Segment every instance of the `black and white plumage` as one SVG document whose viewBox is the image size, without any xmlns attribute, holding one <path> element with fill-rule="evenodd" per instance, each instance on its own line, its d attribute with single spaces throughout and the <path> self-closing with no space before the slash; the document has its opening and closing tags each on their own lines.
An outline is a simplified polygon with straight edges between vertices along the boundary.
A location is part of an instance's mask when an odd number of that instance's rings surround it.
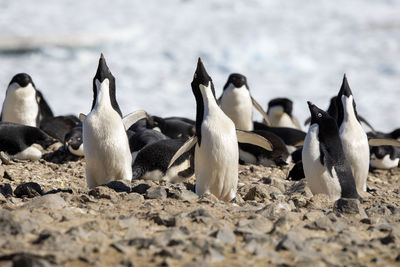
<svg viewBox="0 0 400 267">
<path fill-rule="evenodd" d="M 314 195 L 320 193 L 328 195 L 329 199 L 334 201 L 340 198 L 359 198 L 351 168 L 343 150 L 342 142 L 339 136 L 339 130 L 336 122 L 329 114 L 309 102 L 308 103 L 311 114 L 311 124 L 304 142 L 302 153 L 302 160 L 303 168 L 307 183 Z"/>
<path fill-rule="evenodd" d="M 74 115 L 70 115 L 68 116 L 63 116 L 49 117 L 45 119 L 42 120 L 40 124 L 40 129 L 44 131 L 51 136 L 61 142 L 64 143 L 66 134 L 67 134 L 72 131 L 72 129 L 81 124 L 80 120 L 75 116 Z"/>
<path fill-rule="evenodd" d="M 40 121 L 44 118 L 52 117 L 53 114 L 49 106 L 40 92 L 36 88 L 30 76 L 25 73 L 19 73 L 13 77 L 8 86 L 2 108 L 1 121 L 6 122 L 18 123 L 21 124 L 35 127 L 39 127 Z"/>
<path fill-rule="evenodd" d="M 273 127 L 283 127 L 294 128 L 300 130 L 302 129 L 296 118 L 292 115 L 293 109 L 293 103 L 290 99 L 286 98 L 276 98 L 269 101 L 268 105 L 267 114 Z"/>
<path fill-rule="evenodd" d="M 152 123 L 151 128 L 155 129 L 156 128 L 160 129 L 161 132 L 170 138 L 177 139 L 177 138 L 186 140 L 195 134 L 195 122 L 191 120 L 186 118 L 176 117 L 163 118 L 158 116 L 151 116 Z"/>
<path fill-rule="evenodd" d="M 10 155 L 13 158 L 24 160 L 37 160 L 41 158 L 42 154 L 41 150 L 56 142 L 54 139 L 41 130 L 39 128 L 20 124 L 5 122 L 0 122 L 0 151 L 3 151 Z"/>
<path fill-rule="evenodd" d="M 84 155 L 83 141 L 82 130 L 82 126 L 83 125 L 79 124 L 66 134 L 64 140 L 64 146 L 72 155 L 83 157 Z"/>
<path fill-rule="evenodd" d="M 186 152 L 179 157 L 169 169 L 168 167 L 169 163 L 174 155 L 185 142 L 183 139 L 162 139 L 146 145 L 138 152 L 136 157 L 132 166 L 133 179 L 164 180 L 172 183 L 181 181 L 192 176 L 194 172 L 193 160 L 194 154 L 194 148 Z"/>
<path fill-rule="evenodd" d="M 358 119 L 355 101 L 345 75 L 343 79 L 343 82 L 337 97 L 337 105 L 338 111 L 337 124 L 339 128 L 339 134 L 345 155 L 351 167 L 358 193 L 363 196 L 365 196 L 364 192 L 366 192 L 367 187 L 366 183 L 369 169 L 370 156 L 368 138 Z"/>
<path fill-rule="evenodd" d="M 97 71 L 93 81 L 93 94 L 94 92 L 92 107 L 90 113 L 83 119 L 83 136 L 84 154 L 86 162 L 86 178 L 89 189 L 90 188 L 116 180 L 125 180 L 130 182 L 132 178 L 132 171 L 131 166 L 132 162 L 132 158 L 129 147 L 128 139 L 119 106 L 116 100 L 115 83 L 115 78 L 111 73 L 106 63 L 104 56 L 101 54 Z"/>
<path fill-rule="evenodd" d="M 400 153 L 400 148 L 396 146 L 385 145 L 381 146 L 370 146 L 370 167 L 378 169 L 391 169 L 397 167 L 399 163 Z M 375 132 L 376 133 L 370 132 L 367 133 L 368 138 L 388 138 L 397 139 L 396 134 L 392 134 L 397 130 L 395 130 L 389 133 Z"/>
</svg>

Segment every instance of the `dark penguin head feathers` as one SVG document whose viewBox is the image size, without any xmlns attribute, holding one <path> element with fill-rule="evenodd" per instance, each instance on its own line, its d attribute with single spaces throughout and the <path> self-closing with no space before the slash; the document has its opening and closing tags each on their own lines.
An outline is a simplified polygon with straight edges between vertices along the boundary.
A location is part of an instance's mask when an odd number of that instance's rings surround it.
<svg viewBox="0 0 400 267">
<path fill-rule="evenodd" d="M 106 63 L 106 61 L 102 53 L 101 54 L 98 66 L 97 71 L 94 78 L 93 79 L 93 88 L 94 98 L 93 96 L 92 110 L 94 108 L 97 100 L 97 96 L 99 88 L 97 88 L 96 82 L 97 80 L 100 84 L 106 79 L 110 80 L 109 81 L 109 91 L 111 104 L 114 110 L 119 113 L 122 118 L 122 113 L 116 100 L 116 93 L 115 78 L 110 71 Z"/>
<path fill-rule="evenodd" d="M 353 95 L 347 80 L 346 74 L 344 74 L 343 81 L 337 97 L 336 99 L 337 109 L 337 123 L 339 127 L 342 123 L 344 119 L 344 108 L 342 100 L 342 96 L 346 96 L 347 98 Z M 358 115 L 356 109 L 356 105 L 353 97 L 353 107 L 355 114 L 355 115 L 358 119 Z"/>
<path fill-rule="evenodd" d="M 320 109 L 309 101 L 307 101 L 307 103 L 309 107 L 311 115 L 311 121 L 310 125 L 317 124 L 319 125 L 319 135 L 321 135 L 321 132 L 326 130 L 328 134 L 330 132 L 334 133 L 339 131 L 335 120 L 335 119 L 328 114 L 328 113 L 323 110 Z"/>
<path fill-rule="evenodd" d="M 213 83 L 211 78 L 206 71 L 204 65 L 199 57 L 196 70 L 194 74 L 193 80 L 191 83 L 192 91 L 195 97 L 197 106 L 196 117 L 196 134 L 198 138 L 198 143 L 200 147 L 201 143 L 201 125 L 203 120 L 204 112 L 204 102 L 200 87 L 201 84 L 206 87 L 210 86 L 215 100 L 215 91 Z"/>
<path fill-rule="evenodd" d="M 268 109 L 267 113 L 271 108 L 276 106 L 280 106 L 283 108 L 284 112 L 288 114 L 290 116 L 292 116 L 293 104 L 293 103 L 290 99 L 286 98 L 276 98 L 269 101 L 268 105 Z"/>
<path fill-rule="evenodd" d="M 25 73 L 18 73 L 20 74 L 16 74 L 12 79 L 9 84 L 10 86 L 12 83 L 16 83 L 21 87 L 25 87 L 29 84 L 32 84 L 34 88 L 35 86 L 30 75 L 29 75 Z"/>
<path fill-rule="evenodd" d="M 228 79 L 226 83 L 223 88 L 223 90 L 226 90 L 230 84 L 232 84 L 236 87 L 234 88 L 241 88 L 244 84 L 246 88 L 249 89 L 247 82 L 247 78 L 243 75 L 238 73 L 232 73 L 228 78 Z"/>
</svg>

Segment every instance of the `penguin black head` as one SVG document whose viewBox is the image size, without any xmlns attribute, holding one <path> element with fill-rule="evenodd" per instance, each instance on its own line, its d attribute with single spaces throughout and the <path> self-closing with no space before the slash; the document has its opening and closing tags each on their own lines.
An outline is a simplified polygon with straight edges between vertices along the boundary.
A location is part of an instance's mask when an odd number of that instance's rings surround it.
<svg viewBox="0 0 400 267">
<path fill-rule="evenodd" d="M 344 74 L 343 81 L 337 97 L 336 100 L 338 117 L 337 115 L 337 123 L 339 127 L 342 123 L 344 118 L 344 107 L 342 101 L 342 96 L 344 96 L 348 98 L 353 95 L 347 80 L 347 78 L 346 74 Z M 353 97 L 353 107 L 356 118 L 358 119 L 358 116 L 356 108 L 356 104 Z"/>
<path fill-rule="evenodd" d="M 338 130 L 337 125 L 335 119 L 326 112 L 310 102 L 311 101 L 307 101 L 310 110 L 311 116 L 311 125 L 315 124 L 316 123 L 321 127 L 319 128 L 323 128 L 327 129 L 332 128 L 332 130 Z"/>
<path fill-rule="evenodd" d="M 290 116 L 292 116 L 293 104 L 293 103 L 290 99 L 286 98 L 276 98 L 269 101 L 268 105 L 268 109 L 267 113 L 273 107 L 279 106 L 283 108 L 283 111 L 289 115 Z"/>
<path fill-rule="evenodd" d="M 102 53 L 101 54 L 98 66 L 97 71 L 94 78 L 93 79 L 93 88 L 94 98 L 93 96 L 92 110 L 94 108 L 96 103 L 98 90 L 101 88 L 97 88 L 96 82 L 97 80 L 100 84 L 106 79 L 110 80 L 109 81 L 109 92 L 110 96 L 111 104 L 115 111 L 119 113 L 122 118 L 122 114 L 118 104 L 116 100 L 115 83 L 115 78 L 110 71 L 106 63 L 106 61 Z"/>
<path fill-rule="evenodd" d="M 20 74 L 16 74 L 12 79 L 9 84 L 9 87 L 12 83 L 16 83 L 21 87 L 25 87 L 29 84 L 32 84 L 34 88 L 35 86 L 30 75 L 29 75 L 25 73 L 18 73 Z"/>
<path fill-rule="evenodd" d="M 223 90 L 226 90 L 230 84 L 232 84 L 236 87 L 234 88 L 239 88 L 245 85 L 247 89 L 249 89 L 248 86 L 247 82 L 247 78 L 243 75 L 238 73 L 232 73 L 228 78 L 228 79 L 225 85 L 224 86 Z"/>
<path fill-rule="evenodd" d="M 203 120 L 204 112 L 204 102 L 202 94 L 200 89 L 200 85 L 206 86 L 210 86 L 213 95 L 215 100 L 215 91 L 213 83 L 211 78 L 208 74 L 200 58 L 199 57 L 196 70 L 194 74 L 193 80 L 191 83 L 192 91 L 195 97 L 197 106 L 196 117 L 196 134 L 198 138 L 198 144 L 201 145 L 201 124 Z"/>
</svg>

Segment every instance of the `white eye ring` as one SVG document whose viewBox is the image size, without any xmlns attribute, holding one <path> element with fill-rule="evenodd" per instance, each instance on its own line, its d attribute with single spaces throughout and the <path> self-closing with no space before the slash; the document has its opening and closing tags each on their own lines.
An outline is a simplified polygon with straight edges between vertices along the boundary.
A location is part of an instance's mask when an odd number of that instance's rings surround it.
<svg viewBox="0 0 400 267">
<path fill-rule="evenodd" d="M 319 112 L 317 116 L 320 118 L 322 117 L 322 114 L 320 113 Z"/>
</svg>

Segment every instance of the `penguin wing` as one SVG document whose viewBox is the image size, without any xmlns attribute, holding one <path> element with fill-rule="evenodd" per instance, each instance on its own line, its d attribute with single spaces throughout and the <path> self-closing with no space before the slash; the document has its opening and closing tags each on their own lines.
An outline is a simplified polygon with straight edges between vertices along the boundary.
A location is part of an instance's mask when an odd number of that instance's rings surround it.
<svg viewBox="0 0 400 267">
<path fill-rule="evenodd" d="M 368 142 L 370 146 L 382 146 L 386 145 L 391 146 L 400 146 L 400 141 L 395 139 L 385 138 L 368 138 Z"/>
<path fill-rule="evenodd" d="M 259 103 L 252 97 L 251 98 L 252 102 L 254 107 L 258 110 L 263 117 L 265 122 L 268 126 L 271 126 L 271 124 L 270 120 L 268 116 L 263 109 Z"/>
<path fill-rule="evenodd" d="M 255 133 L 241 130 L 236 129 L 237 138 L 239 143 L 246 143 L 258 146 L 263 148 L 269 151 L 271 151 L 273 150 L 273 146 L 271 142 L 262 136 Z"/>
<path fill-rule="evenodd" d="M 360 115 L 357 115 L 358 118 L 360 122 L 363 122 L 366 126 L 370 128 L 373 133 L 376 133 L 375 129 L 372 127 L 368 121 L 365 121 L 367 120 Z"/>
<path fill-rule="evenodd" d="M 40 90 L 37 89 L 36 92 L 36 98 L 39 106 L 41 118 L 42 119 L 50 118 L 54 117 L 54 115 L 50 107 L 47 102 L 44 98 L 43 95 Z"/>
<path fill-rule="evenodd" d="M 122 120 L 126 130 L 130 128 L 133 124 L 142 119 L 148 118 L 148 114 L 143 110 L 137 110 L 139 111 L 135 111 L 123 117 Z"/>
<path fill-rule="evenodd" d="M 319 141 L 320 147 L 320 160 L 321 164 L 325 166 L 327 170 L 331 177 L 333 177 L 332 168 L 333 170 L 334 164 L 334 163 L 330 156 L 327 148 L 324 143 L 320 142 Z"/>
<path fill-rule="evenodd" d="M 191 149 L 198 141 L 198 140 L 197 136 L 192 136 L 194 137 L 189 138 L 178 150 L 173 156 L 168 165 L 167 169 L 171 167 L 176 160 L 183 154 Z"/>
</svg>

